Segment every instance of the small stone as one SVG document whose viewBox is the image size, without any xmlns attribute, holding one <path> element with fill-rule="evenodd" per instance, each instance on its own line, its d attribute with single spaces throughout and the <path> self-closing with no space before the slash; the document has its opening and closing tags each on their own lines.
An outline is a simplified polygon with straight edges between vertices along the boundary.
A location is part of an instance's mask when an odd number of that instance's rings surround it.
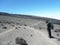
<svg viewBox="0 0 60 45">
<path fill-rule="evenodd" d="M 3 27 L 3 29 L 7 29 L 7 27 Z"/>
<path fill-rule="evenodd" d="M 25 27 L 24 29 L 26 29 Z"/>
<path fill-rule="evenodd" d="M 31 35 L 30 35 L 31 37 L 33 36 Z"/>
<path fill-rule="evenodd" d="M 55 32 L 57 32 L 56 29 Z"/>
<path fill-rule="evenodd" d="M 16 29 L 18 29 L 17 26 Z"/>
<path fill-rule="evenodd" d="M 59 34 L 56 35 L 59 36 Z"/>
<path fill-rule="evenodd" d="M 40 26 L 39 29 L 42 29 Z"/>
<path fill-rule="evenodd" d="M 25 23 L 24 26 L 27 26 Z"/>
</svg>

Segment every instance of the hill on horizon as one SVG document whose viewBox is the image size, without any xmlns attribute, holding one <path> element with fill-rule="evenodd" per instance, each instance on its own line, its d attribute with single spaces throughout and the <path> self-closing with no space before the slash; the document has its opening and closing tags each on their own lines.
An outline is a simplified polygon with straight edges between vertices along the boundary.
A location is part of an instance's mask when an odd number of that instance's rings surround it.
<svg viewBox="0 0 60 45">
<path fill-rule="evenodd" d="M 54 22 L 55 24 L 59 24 L 60 26 L 60 20 L 51 18 L 43 17 L 41 17 L 29 15 L 17 14 L 13 14 L 4 12 L 0 12 L 0 15 L 11 16 L 12 16 L 20 18 L 20 17 L 23 18 L 29 18 L 39 20 L 44 20 L 45 21 L 50 20 Z"/>
</svg>

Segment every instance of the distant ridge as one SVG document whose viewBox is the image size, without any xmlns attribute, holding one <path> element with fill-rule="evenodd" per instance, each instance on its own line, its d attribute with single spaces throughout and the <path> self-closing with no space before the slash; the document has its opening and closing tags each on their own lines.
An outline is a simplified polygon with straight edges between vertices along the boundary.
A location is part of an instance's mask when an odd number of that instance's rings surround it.
<svg viewBox="0 0 60 45">
<path fill-rule="evenodd" d="M 4 12 L 0 12 L 0 15 L 5 16 L 11 16 L 21 18 L 30 18 L 38 20 L 44 20 L 45 21 L 50 20 L 54 21 L 55 24 L 59 24 L 60 26 L 60 20 L 56 19 L 49 18 L 43 17 L 33 16 L 20 14 L 12 14 Z"/>
</svg>

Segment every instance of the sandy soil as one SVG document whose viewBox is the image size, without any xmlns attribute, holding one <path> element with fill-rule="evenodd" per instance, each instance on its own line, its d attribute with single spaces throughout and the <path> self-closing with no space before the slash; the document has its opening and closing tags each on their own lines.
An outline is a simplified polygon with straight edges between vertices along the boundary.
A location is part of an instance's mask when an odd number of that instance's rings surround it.
<svg viewBox="0 0 60 45">
<path fill-rule="evenodd" d="M 23 38 L 27 41 L 28 45 L 59 45 L 60 43 L 60 41 L 57 40 L 60 38 L 60 33 L 58 32 L 56 32 L 54 31 L 60 29 L 60 25 L 58 25 L 54 24 L 54 28 L 55 27 L 53 31 L 52 29 L 52 35 L 57 38 L 53 39 L 51 39 L 48 37 L 47 26 L 45 21 L 41 21 L 32 19 L 28 19 L 20 18 L 12 17 L 0 16 L 0 21 L 1 21 L 3 22 L 1 23 L 0 23 L 0 45 L 19 45 L 17 44 L 16 44 L 15 40 L 17 36 L 18 37 Z M 7 26 L 7 29 L 5 29 L 1 28 L 5 26 L 6 28 Z M 1 25 L 2 24 L 5 25 L 3 26 L 1 26 Z M 56 35 L 59 34 L 59 36 Z M 4 19 L 3 20 L 3 18 L 4 18 Z M 10 23 L 9 24 L 9 22 L 10 22 Z M 31 35 L 32 35 L 32 36 L 31 37 Z"/>
</svg>

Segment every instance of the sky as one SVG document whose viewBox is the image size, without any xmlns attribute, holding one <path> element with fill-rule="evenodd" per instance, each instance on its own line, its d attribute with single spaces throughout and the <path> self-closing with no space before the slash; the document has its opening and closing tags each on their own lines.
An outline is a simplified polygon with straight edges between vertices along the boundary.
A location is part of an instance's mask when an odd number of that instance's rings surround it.
<svg viewBox="0 0 60 45">
<path fill-rule="evenodd" d="M 29 15 L 38 16 L 47 17 L 51 18 L 60 19 L 60 0 L 0 0 L 0 12 L 4 12 L 16 14 L 20 14 Z"/>
</svg>

